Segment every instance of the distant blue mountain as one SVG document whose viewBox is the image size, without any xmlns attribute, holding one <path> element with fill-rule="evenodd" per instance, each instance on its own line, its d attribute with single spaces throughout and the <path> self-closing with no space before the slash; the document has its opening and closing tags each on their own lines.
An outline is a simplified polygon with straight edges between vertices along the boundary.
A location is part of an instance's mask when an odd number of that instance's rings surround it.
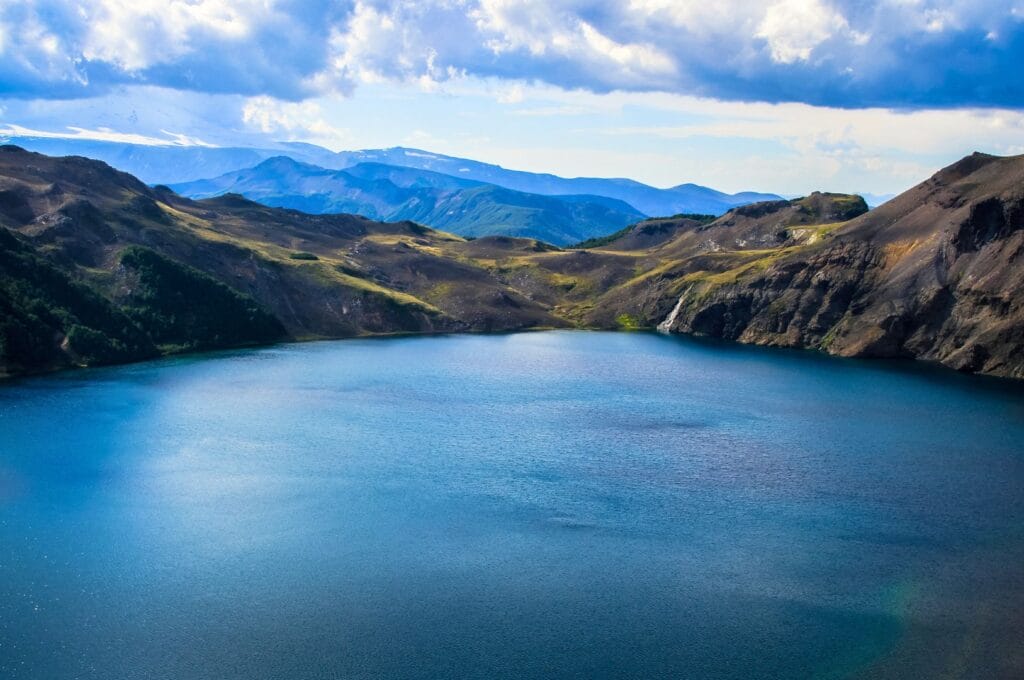
<svg viewBox="0 0 1024 680">
<path fill-rule="evenodd" d="M 269 206 L 291 208 L 310 213 L 353 213 L 384 221 L 410 220 L 435 228 L 467 236 L 507 235 L 533 238 L 557 245 L 566 245 L 611 233 L 642 219 L 644 215 L 623 201 L 606 197 L 585 195 L 545 196 L 513 190 L 474 180 L 413 168 L 373 163 L 361 163 L 341 170 L 327 169 L 279 155 L 248 169 L 231 172 L 212 179 L 170 185 L 179 194 L 193 198 L 207 198 L 228 193 L 236 193 Z"/>
<path fill-rule="evenodd" d="M 721 214 L 733 207 L 757 201 L 780 199 L 778 195 L 752 192 L 729 194 L 694 184 L 683 184 L 667 189 L 660 189 L 628 179 L 565 178 L 554 175 L 511 170 L 495 165 L 403 147 L 375 150 L 333 152 L 315 145 L 302 143 L 276 143 L 265 148 L 241 147 L 152 146 L 87 140 L 32 137 L 7 137 L 0 141 L 51 155 L 79 155 L 102 160 L 151 184 L 176 184 L 220 176 L 230 172 L 253 167 L 270 158 L 281 156 L 327 169 L 340 170 L 364 163 L 375 163 L 430 171 L 527 193 L 549 196 L 581 195 L 600 196 L 624 201 L 646 216 L 661 216 L 685 213 Z"/>
<path fill-rule="evenodd" d="M 391 149 L 339 152 L 337 156 L 344 159 L 345 165 L 361 162 L 374 162 L 423 169 L 497 185 L 520 191 L 544 195 L 584 194 L 606 196 L 624 201 L 648 216 L 664 216 L 682 213 L 721 214 L 733 207 L 759 201 L 780 199 L 778 195 L 752 192 L 729 194 L 695 184 L 683 184 L 667 189 L 659 189 L 630 179 L 564 178 L 555 175 L 509 170 L 496 165 L 401 147 Z"/>
</svg>

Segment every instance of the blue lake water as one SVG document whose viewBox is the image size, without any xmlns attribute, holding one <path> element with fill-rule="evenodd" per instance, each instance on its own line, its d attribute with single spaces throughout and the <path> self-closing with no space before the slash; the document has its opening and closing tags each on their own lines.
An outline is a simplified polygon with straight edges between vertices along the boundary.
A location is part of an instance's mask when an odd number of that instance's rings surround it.
<svg viewBox="0 0 1024 680">
<path fill-rule="evenodd" d="M 724 346 L 646 334 L 549 332 L 527 334 L 362 340 L 292 345 L 61 374 L 0 385 L 0 678 L 342 678 L 361 677 L 1020 678 L 1024 669 L 1024 391 L 1015 384 L 915 366 L 831 359 L 810 353 Z"/>
</svg>

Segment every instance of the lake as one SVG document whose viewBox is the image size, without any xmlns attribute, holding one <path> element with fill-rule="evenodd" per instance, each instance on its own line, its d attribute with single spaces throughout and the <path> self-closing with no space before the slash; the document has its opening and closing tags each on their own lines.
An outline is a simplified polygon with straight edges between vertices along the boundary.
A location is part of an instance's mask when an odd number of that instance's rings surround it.
<svg viewBox="0 0 1024 680">
<path fill-rule="evenodd" d="M 0 676 L 7 678 L 347 678 L 370 677 L 1006 678 L 1024 675 L 1024 390 L 1017 383 L 969 376 L 913 364 L 840 360 L 805 352 L 739 347 L 650 334 L 569 332 L 401 338 L 298 344 L 64 373 L 0 384 Z"/>
</svg>

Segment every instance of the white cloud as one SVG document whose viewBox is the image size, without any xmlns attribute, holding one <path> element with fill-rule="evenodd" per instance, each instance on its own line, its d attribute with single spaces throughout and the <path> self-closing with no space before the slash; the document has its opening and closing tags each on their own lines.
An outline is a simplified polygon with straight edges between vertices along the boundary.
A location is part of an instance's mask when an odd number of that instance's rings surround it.
<svg viewBox="0 0 1024 680">
<path fill-rule="evenodd" d="M 814 48 L 840 32 L 846 31 L 850 28 L 844 17 L 818 0 L 783 0 L 768 7 L 754 37 L 765 39 L 767 43 L 773 60 L 780 63 L 789 64 L 798 61 L 808 61 Z"/>
<path fill-rule="evenodd" d="M 504 104 L 518 104 L 524 101 L 524 89 L 522 83 L 514 83 L 500 91 L 497 96 L 497 102 Z"/>
<path fill-rule="evenodd" d="M 333 148 L 338 148 L 345 143 L 350 141 L 350 134 L 348 130 L 333 125 L 326 120 L 320 104 L 316 101 L 294 102 L 285 102 L 265 96 L 248 98 L 242 106 L 242 122 L 249 128 L 284 141 L 307 141 Z"/>
<path fill-rule="evenodd" d="M 670 75 L 676 72 L 675 62 L 667 55 L 649 44 L 631 43 L 627 44 L 615 42 L 587 23 L 580 21 L 579 28 L 586 46 L 595 57 L 600 55 L 624 70 L 627 75 L 641 77 L 648 74 L 657 75 Z"/>
<path fill-rule="evenodd" d="M 429 92 L 466 76 L 542 81 L 568 88 L 670 92 L 749 101 L 796 101 L 837 106 L 1011 105 L 1020 103 L 1024 87 L 1010 70 L 1024 58 L 1017 35 L 1023 30 L 1020 0 L 774 0 L 764 3 L 741 0 L 357 0 L 301 3 L 294 0 L 91 0 L 0 0 L 0 82 L 13 96 L 90 97 L 122 84 L 145 84 L 195 91 L 296 100 L 337 92 L 350 94 L 357 85 L 397 81 Z"/>
<path fill-rule="evenodd" d="M 86 59 L 106 61 L 129 71 L 136 71 L 160 63 L 171 62 L 197 48 L 196 40 L 240 41 L 249 35 L 254 21 L 266 19 L 271 3 L 254 0 L 98 0 L 81 6 L 82 18 L 87 29 L 82 42 L 82 54 Z"/>
<path fill-rule="evenodd" d="M 402 50 L 401 37 L 395 22 L 389 15 L 364 2 L 358 1 L 346 26 L 332 30 L 330 40 L 331 50 L 333 55 L 328 68 L 318 76 L 325 79 L 338 74 L 363 82 L 380 82 L 384 77 L 378 69 L 379 61 Z"/>
<path fill-rule="evenodd" d="M 648 42 L 615 40 L 592 23 L 582 19 L 576 12 L 561 9 L 560 4 L 541 0 L 481 0 L 478 7 L 469 13 L 482 35 L 483 43 L 497 56 L 522 50 L 536 57 L 552 57 L 569 60 L 585 72 L 601 73 L 611 80 L 625 82 L 630 79 L 653 82 L 656 78 L 675 75 L 676 65 L 671 56 Z"/>
<path fill-rule="evenodd" d="M 319 91 L 350 90 L 349 83 L 371 84 L 394 80 L 413 84 L 424 91 L 436 91 L 441 82 L 462 76 L 462 71 L 453 65 L 439 65 L 439 46 L 435 46 L 429 33 L 421 23 L 433 15 L 426 6 L 413 3 L 399 3 L 390 8 L 378 8 L 371 2 L 358 0 L 345 23 L 331 29 L 329 41 L 329 57 L 325 66 L 308 80 Z"/>
<path fill-rule="evenodd" d="M 549 49 L 564 50 L 572 43 L 571 32 L 566 25 L 569 17 L 559 17 L 555 5 L 544 0 L 481 0 L 477 8 L 470 10 L 469 15 L 475 22 L 477 28 L 487 37 L 484 44 L 496 54 L 525 48 L 530 54 L 537 56 L 545 54 Z"/>
</svg>

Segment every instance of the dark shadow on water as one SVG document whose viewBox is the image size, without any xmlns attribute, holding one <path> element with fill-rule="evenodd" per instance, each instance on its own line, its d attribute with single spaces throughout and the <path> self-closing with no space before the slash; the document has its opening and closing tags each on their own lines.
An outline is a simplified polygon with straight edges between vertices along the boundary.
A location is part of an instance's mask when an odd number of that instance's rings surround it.
<svg viewBox="0 0 1024 680">
<path fill-rule="evenodd" d="M 1024 399 L 1024 380 L 960 372 L 935 362 L 905 358 L 855 358 L 835 356 L 819 350 L 796 348 L 772 347 L 747 344 L 705 337 L 662 333 L 651 331 L 643 334 L 657 337 L 667 343 L 680 345 L 706 352 L 712 352 L 719 356 L 750 360 L 762 360 L 805 368 L 812 367 L 830 370 L 870 371 L 906 377 L 940 386 L 976 391 L 981 390 L 998 395 Z"/>
</svg>

